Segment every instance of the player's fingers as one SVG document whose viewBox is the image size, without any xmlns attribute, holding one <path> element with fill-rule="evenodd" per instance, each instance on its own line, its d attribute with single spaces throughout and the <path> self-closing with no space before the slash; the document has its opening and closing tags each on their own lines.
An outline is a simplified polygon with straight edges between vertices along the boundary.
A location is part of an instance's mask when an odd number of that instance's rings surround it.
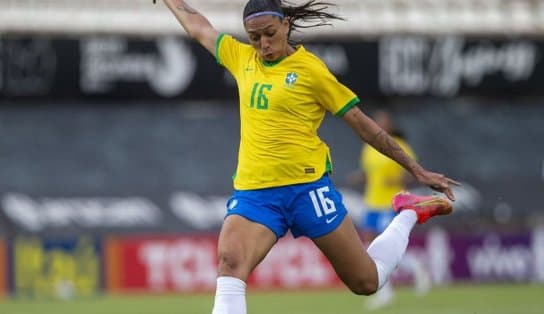
<svg viewBox="0 0 544 314">
<path fill-rule="evenodd" d="M 449 199 L 452 201 L 455 201 L 455 197 L 451 189 L 450 188 L 446 188 L 443 192 L 447 197 Z"/>
<path fill-rule="evenodd" d="M 452 201 L 455 201 L 455 197 L 452 190 L 451 189 L 448 185 L 449 184 L 437 184 L 429 186 L 434 190 L 440 192 L 446 195 L 447 198 Z"/>
<path fill-rule="evenodd" d="M 458 186 L 462 186 L 463 185 L 459 182 L 450 178 L 446 178 L 447 182 L 454 185 Z"/>
</svg>

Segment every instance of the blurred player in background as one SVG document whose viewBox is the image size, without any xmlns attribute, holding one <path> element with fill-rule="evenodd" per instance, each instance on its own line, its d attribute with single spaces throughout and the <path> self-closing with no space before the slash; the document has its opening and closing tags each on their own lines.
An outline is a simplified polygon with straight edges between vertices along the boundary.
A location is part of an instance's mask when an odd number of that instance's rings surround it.
<svg viewBox="0 0 544 314">
<path fill-rule="evenodd" d="M 398 192 L 405 190 L 407 185 L 414 180 L 398 163 L 384 155 L 369 145 L 363 145 L 360 158 L 360 171 L 356 171 L 350 180 L 353 185 L 358 185 L 362 183 L 364 187 L 363 200 L 365 207 L 365 212 L 359 224 L 363 237 L 364 243 L 368 245 L 380 234 L 384 231 L 394 218 L 396 214 L 391 205 L 391 201 Z M 417 295 L 424 295 L 430 287 L 429 275 L 419 260 L 410 254 L 406 254 L 400 263 L 399 268 L 412 275 Z M 396 127 L 393 117 L 387 110 L 377 110 L 373 115 L 374 121 L 397 142 L 410 158 L 416 159 L 413 149 L 409 146 L 400 130 Z M 367 302 L 368 309 L 379 309 L 392 303 L 395 294 L 389 281 Z"/>
<path fill-rule="evenodd" d="M 206 18 L 182 0 L 164 0 L 190 37 L 196 40 L 215 57 L 217 62 L 228 70 L 236 79 L 239 93 L 241 128 L 238 164 L 234 179 L 235 192 L 227 205 L 227 214 L 220 232 L 218 246 L 219 266 L 213 314 L 246 314 L 246 279 L 280 238 L 290 230 L 294 237 L 303 236 L 310 237 L 328 259 L 342 281 L 356 294 L 369 295 L 385 284 L 407 248 L 409 234 L 416 222 L 421 223 L 433 216 L 451 213 L 451 206 L 447 200 L 436 197 L 420 197 L 404 193 L 395 197 L 395 208 L 400 212 L 385 231 L 372 243 L 366 251 L 336 189 L 328 175 L 332 169 L 329 147 L 317 136 L 317 131 L 327 111 L 343 119 L 361 139 L 401 164 L 421 183 L 444 193 L 452 200 L 451 184 L 458 184 L 441 174 L 427 171 L 407 155 L 395 141 L 357 107 L 359 99 L 350 89 L 338 82 L 322 61 L 299 45 L 290 43 L 290 34 L 298 28 L 325 25 L 328 19 L 339 19 L 335 15 L 325 12 L 329 4 L 311 1 L 295 6 L 286 6 L 278 0 L 249 0 L 243 11 L 243 23 L 250 44 L 245 44 L 231 36 L 217 31 Z"/>
</svg>

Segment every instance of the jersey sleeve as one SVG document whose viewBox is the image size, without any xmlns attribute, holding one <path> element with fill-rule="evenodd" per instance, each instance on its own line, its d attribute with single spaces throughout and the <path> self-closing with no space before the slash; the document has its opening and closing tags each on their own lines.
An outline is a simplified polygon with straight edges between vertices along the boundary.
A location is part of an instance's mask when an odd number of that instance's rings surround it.
<svg viewBox="0 0 544 314">
<path fill-rule="evenodd" d="M 323 65 L 317 69 L 320 69 L 312 76 L 315 78 L 314 83 L 314 89 L 317 100 L 324 108 L 336 116 L 341 117 L 350 109 L 359 103 L 360 101 L 356 94 L 346 86 L 339 82 L 335 76 L 327 69 L 325 65 Z"/>
<path fill-rule="evenodd" d="M 215 54 L 217 63 L 224 67 L 232 74 L 236 77 L 241 64 L 244 44 L 243 44 L 234 38 L 230 35 L 225 33 L 221 33 L 217 38 L 216 47 L 216 52 Z"/>
</svg>

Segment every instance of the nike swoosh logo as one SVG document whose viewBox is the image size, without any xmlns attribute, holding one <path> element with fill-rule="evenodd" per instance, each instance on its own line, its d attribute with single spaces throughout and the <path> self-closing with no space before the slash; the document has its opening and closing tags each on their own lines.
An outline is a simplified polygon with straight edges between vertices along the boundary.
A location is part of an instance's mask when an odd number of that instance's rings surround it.
<svg viewBox="0 0 544 314">
<path fill-rule="evenodd" d="M 326 223 L 329 224 L 333 221 L 339 216 L 337 215 L 333 216 L 332 218 L 328 218 L 326 219 Z"/>
</svg>

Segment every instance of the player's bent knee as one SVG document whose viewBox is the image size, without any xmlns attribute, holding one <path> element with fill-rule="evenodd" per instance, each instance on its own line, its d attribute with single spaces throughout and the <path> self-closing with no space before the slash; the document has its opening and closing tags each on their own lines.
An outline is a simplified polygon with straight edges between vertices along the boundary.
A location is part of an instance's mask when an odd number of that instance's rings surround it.
<svg viewBox="0 0 544 314">
<path fill-rule="evenodd" d="M 219 255 L 219 261 L 218 259 L 219 267 L 221 268 L 225 271 L 235 271 L 239 269 L 241 264 L 240 257 L 236 254 L 229 252 L 220 252 Z"/>
<path fill-rule="evenodd" d="M 377 290 L 378 286 L 376 282 L 368 280 L 354 280 L 346 284 L 348 287 L 354 294 L 359 295 L 367 295 L 365 296 L 371 295 L 377 292 Z"/>
<path fill-rule="evenodd" d="M 243 269 L 242 257 L 238 254 L 231 252 L 219 252 L 218 263 L 218 271 L 220 276 L 232 276 L 237 277 L 242 279 L 247 275 L 244 275 L 247 271 Z"/>
</svg>

